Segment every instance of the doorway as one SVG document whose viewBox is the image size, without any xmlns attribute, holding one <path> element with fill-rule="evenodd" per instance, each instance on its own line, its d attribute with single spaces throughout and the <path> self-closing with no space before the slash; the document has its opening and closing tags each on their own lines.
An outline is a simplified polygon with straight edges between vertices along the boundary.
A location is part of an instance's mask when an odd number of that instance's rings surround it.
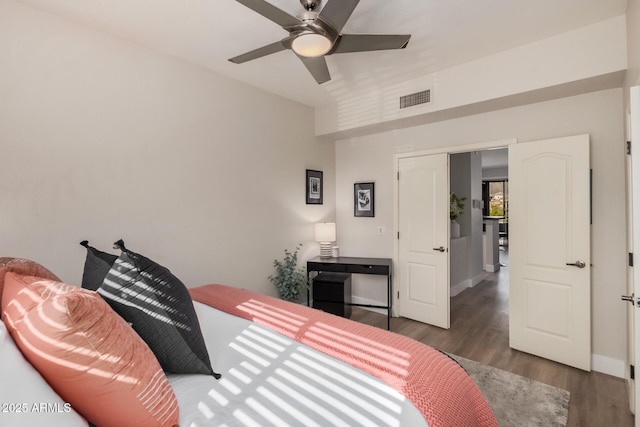
<svg viewBox="0 0 640 427">
<path fill-rule="evenodd" d="M 397 263 L 394 269 L 394 281 L 396 285 L 393 304 L 395 314 L 448 329 L 450 324 L 449 308 L 450 298 L 450 215 L 450 149 L 436 149 L 427 151 L 399 154 L 394 156 L 397 180 L 394 197 L 394 227 L 398 232 L 393 255 Z M 479 186 L 469 201 L 477 207 L 472 211 L 478 218 L 478 228 L 470 239 L 482 255 L 482 226 L 481 191 Z M 458 147 L 457 153 L 473 152 L 476 156 L 478 151 L 510 146 L 516 143 L 515 138 Z M 480 254 L 479 271 L 469 282 L 464 283 L 465 288 L 478 283 L 485 277 Z M 481 181 L 480 162 L 474 162 L 474 172 Z M 466 249 L 461 252 L 466 254 Z"/>
<path fill-rule="evenodd" d="M 468 147 L 472 150 L 509 146 L 509 181 L 511 189 L 509 247 L 510 259 L 509 319 L 510 343 L 512 348 L 590 371 L 590 231 L 589 216 L 590 208 L 589 135 L 576 136 L 520 143 L 488 144 L 482 147 Z M 396 223 L 398 234 L 396 249 L 399 315 L 420 321 L 424 320 L 405 311 L 406 301 L 421 296 L 424 307 L 447 308 L 433 313 L 444 313 L 439 323 L 449 329 L 450 280 L 442 280 L 440 264 L 420 265 L 412 261 L 402 247 L 418 252 L 448 254 L 451 241 L 441 238 L 439 231 L 450 227 L 440 222 L 449 202 L 450 179 L 457 179 L 459 174 L 452 174 L 443 180 L 435 171 L 441 169 L 443 150 L 397 155 L 398 185 L 395 197 Z M 480 191 L 469 192 L 472 217 L 483 215 Z M 433 200 L 414 209 L 411 200 L 416 197 L 424 198 L 425 188 Z M 475 251 L 482 242 L 479 233 L 471 230 L 471 246 Z M 467 268 L 467 280 L 480 282 L 485 272 L 477 274 Z M 416 179 L 419 175 L 433 176 L 429 182 L 418 186 Z M 556 215 L 548 216 L 547 202 L 556 207 Z M 477 160 L 469 169 L 477 175 L 479 170 Z M 416 268 L 421 268 L 422 275 L 413 274 Z M 468 155 L 478 157 L 479 153 L 475 151 Z M 478 225 L 478 221 L 471 221 L 471 227 Z M 477 263 L 478 257 L 472 256 L 472 262 Z M 461 148 L 456 153 L 467 152 Z"/>
<path fill-rule="evenodd" d="M 450 243 L 450 297 L 455 297 L 466 289 L 473 287 L 484 281 L 488 273 L 496 273 L 508 265 L 506 261 L 500 259 L 508 248 L 508 148 L 500 148 L 479 150 L 450 154 L 449 182 L 450 186 L 452 228 Z M 454 229 L 459 226 L 461 234 L 454 233 Z"/>
</svg>

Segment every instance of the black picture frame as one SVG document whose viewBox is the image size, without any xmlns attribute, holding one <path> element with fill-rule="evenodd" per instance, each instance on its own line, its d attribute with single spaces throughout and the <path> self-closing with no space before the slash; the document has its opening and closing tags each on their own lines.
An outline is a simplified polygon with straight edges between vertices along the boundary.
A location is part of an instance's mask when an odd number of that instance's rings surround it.
<svg viewBox="0 0 640 427">
<path fill-rule="evenodd" d="M 323 172 L 321 171 L 306 169 L 306 204 L 323 204 Z"/>
<path fill-rule="evenodd" d="M 365 182 L 363 183 L 354 183 L 354 217 L 375 217 L 375 186 L 374 182 Z"/>
</svg>

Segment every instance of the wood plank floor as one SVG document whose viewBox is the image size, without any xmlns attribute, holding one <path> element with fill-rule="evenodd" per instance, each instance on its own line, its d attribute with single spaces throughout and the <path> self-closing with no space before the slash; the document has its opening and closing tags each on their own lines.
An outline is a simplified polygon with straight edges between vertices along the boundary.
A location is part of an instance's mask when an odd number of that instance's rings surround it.
<svg viewBox="0 0 640 427">
<path fill-rule="evenodd" d="M 622 427 L 634 425 L 634 417 L 628 409 L 628 393 L 623 379 L 595 372 L 589 373 L 515 350 L 510 349 L 508 343 L 508 268 L 502 268 L 500 272 L 489 274 L 486 280 L 451 299 L 451 328 L 446 330 L 404 318 L 392 318 L 391 325 L 392 331 L 412 338 L 439 349 L 570 391 L 568 426 L 611 426 Z M 386 329 L 386 316 L 360 308 L 354 307 L 351 319 Z M 505 257 L 500 260 L 505 266 L 509 259 Z"/>
</svg>

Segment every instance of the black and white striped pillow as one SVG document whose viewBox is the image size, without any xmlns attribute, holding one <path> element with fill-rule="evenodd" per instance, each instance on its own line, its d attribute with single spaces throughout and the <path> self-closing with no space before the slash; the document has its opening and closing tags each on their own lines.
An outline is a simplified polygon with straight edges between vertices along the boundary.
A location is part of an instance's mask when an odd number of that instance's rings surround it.
<svg viewBox="0 0 640 427">
<path fill-rule="evenodd" d="M 89 243 L 86 239 L 79 244 L 84 246 L 87 250 L 82 279 L 82 288 L 96 291 L 99 286 L 103 283 L 104 279 L 112 267 L 118 256 L 113 254 L 107 253 L 99 250 L 89 245 Z"/>
<path fill-rule="evenodd" d="M 221 376 L 213 371 L 208 353 L 201 331 L 191 297 L 185 285 L 166 268 L 143 256 L 125 248 L 121 239 L 114 244 L 122 250 L 121 255 L 117 258 L 97 291 L 120 316 L 124 318 L 150 347 L 165 372 L 180 374 L 209 374 L 217 378 Z"/>
</svg>

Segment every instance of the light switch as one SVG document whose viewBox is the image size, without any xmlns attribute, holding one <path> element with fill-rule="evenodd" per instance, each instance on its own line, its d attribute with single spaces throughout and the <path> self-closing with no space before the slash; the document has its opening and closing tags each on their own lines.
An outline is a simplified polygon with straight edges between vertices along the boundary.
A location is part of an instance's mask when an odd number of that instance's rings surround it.
<svg viewBox="0 0 640 427">
<path fill-rule="evenodd" d="M 386 226 L 378 226 L 378 235 L 385 235 L 386 233 Z"/>
</svg>

